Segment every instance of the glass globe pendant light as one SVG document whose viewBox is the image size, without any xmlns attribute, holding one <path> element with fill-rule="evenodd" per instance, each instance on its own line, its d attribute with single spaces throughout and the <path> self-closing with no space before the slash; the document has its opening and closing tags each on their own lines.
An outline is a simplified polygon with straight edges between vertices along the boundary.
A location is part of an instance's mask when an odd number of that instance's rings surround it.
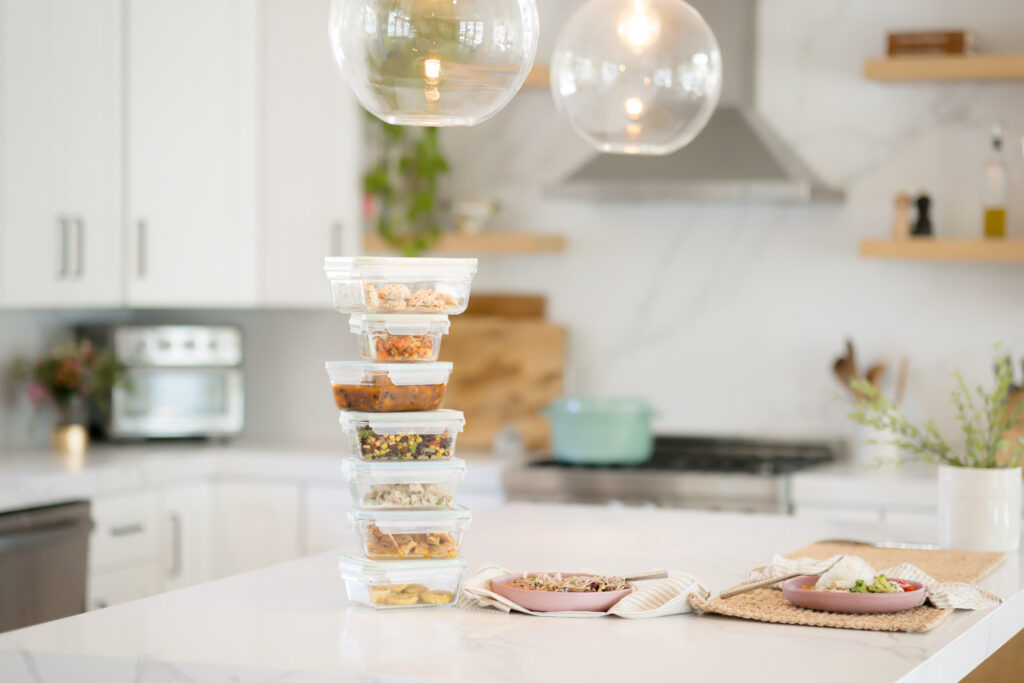
<svg viewBox="0 0 1024 683">
<path fill-rule="evenodd" d="M 602 152 L 626 154 L 661 155 L 672 153 L 690 142 L 707 124 L 719 100 L 722 74 L 721 57 L 716 38 L 702 16 L 683 0 L 592 0 L 572 15 L 557 38 L 551 69 L 551 90 L 558 109 L 582 138 Z"/>
<path fill-rule="evenodd" d="M 502 109 L 521 87 L 535 59 L 539 29 L 536 0 L 333 0 L 328 30 L 333 53 L 354 95 L 367 110 L 384 121 L 395 125 L 460 126 L 479 124 Z"/>
</svg>

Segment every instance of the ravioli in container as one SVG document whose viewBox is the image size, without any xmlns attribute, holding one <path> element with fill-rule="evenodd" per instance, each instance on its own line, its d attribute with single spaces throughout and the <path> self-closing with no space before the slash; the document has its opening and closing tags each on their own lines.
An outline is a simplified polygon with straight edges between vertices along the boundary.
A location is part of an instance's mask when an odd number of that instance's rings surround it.
<svg viewBox="0 0 1024 683">
<path fill-rule="evenodd" d="M 343 556 L 339 562 L 339 570 L 346 584 L 348 600 L 376 609 L 386 609 L 416 607 L 440 607 L 453 605 L 458 598 L 467 561 L 461 558 L 407 561 L 378 561 L 352 556 Z"/>
<path fill-rule="evenodd" d="M 455 451 L 457 435 L 464 429 L 465 419 L 461 411 L 444 409 L 433 411 L 393 413 L 379 413 L 344 411 L 340 413 L 339 422 L 349 441 L 349 450 L 359 458 L 368 461 L 414 461 L 445 460 L 451 458 Z"/>
<path fill-rule="evenodd" d="M 335 405 L 341 410 L 373 412 L 429 411 L 439 409 L 443 402 L 449 377 L 452 370 L 452 363 L 442 362 L 420 363 L 375 363 L 363 361 L 328 361 L 325 366 L 331 383 Z"/>
<path fill-rule="evenodd" d="M 335 307 L 338 311 L 348 313 L 422 314 L 427 313 L 455 315 L 464 312 L 468 303 L 472 281 L 477 269 L 477 259 L 378 257 L 325 258 L 324 269 L 330 284 Z"/>
<path fill-rule="evenodd" d="M 349 485 L 355 507 L 364 509 L 383 508 L 410 508 L 433 509 L 449 508 L 454 504 L 456 493 L 466 471 L 466 462 L 458 458 L 427 462 L 369 462 L 349 457 L 343 462 L 342 472 Z"/>
<path fill-rule="evenodd" d="M 362 359 L 383 362 L 431 362 L 437 360 L 443 335 L 448 333 L 451 324 L 447 315 L 431 315 L 351 314 L 350 319 L 350 331 L 359 338 Z"/>
<path fill-rule="evenodd" d="M 361 538 L 366 556 L 372 559 L 408 559 L 451 558 L 459 556 L 463 537 L 472 517 L 464 506 L 456 505 L 446 510 L 358 510 L 349 513 L 349 519 Z"/>
</svg>

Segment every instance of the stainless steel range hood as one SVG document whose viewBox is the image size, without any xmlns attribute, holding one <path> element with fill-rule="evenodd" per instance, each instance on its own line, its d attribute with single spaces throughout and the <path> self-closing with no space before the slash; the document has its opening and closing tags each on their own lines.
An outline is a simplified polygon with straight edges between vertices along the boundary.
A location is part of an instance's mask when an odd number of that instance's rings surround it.
<svg viewBox="0 0 1024 683">
<path fill-rule="evenodd" d="M 551 197 L 596 200 L 687 200 L 765 202 L 842 201 L 843 192 L 825 184 L 770 127 L 754 109 L 757 0 L 687 0 L 708 20 L 719 42 L 724 67 L 722 96 L 718 108 L 706 127 L 689 145 L 670 155 L 659 157 L 598 154 L 558 183 L 545 189 Z"/>
</svg>

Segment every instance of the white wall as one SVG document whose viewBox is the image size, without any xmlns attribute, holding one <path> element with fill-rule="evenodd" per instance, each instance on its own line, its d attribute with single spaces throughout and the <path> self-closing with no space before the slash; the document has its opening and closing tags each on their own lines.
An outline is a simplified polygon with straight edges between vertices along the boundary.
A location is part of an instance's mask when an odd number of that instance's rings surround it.
<svg viewBox="0 0 1024 683">
<path fill-rule="evenodd" d="M 908 353 L 912 364 L 908 410 L 950 427 L 948 372 L 955 366 L 982 380 L 990 376 L 991 345 L 1000 339 L 1019 353 L 1024 351 L 1024 266 L 899 264 L 861 261 L 856 254 L 859 239 L 887 235 L 895 191 L 927 188 L 933 196 L 939 235 L 976 235 L 980 229 L 979 180 L 990 120 L 1001 117 L 1008 129 L 1011 152 L 1024 130 L 1024 87 L 1021 82 L 949 85 L 868 83 L 860 76 L 864 57 L 881 54 L 887 28 L 966 26 L 977 34 L 983 50 L 1024 52 L 1024 5 L 1003 0 L 806 1 L 762 0 L 758 100 L 762 113 L 826 179 L 847 189 L 847 202 L 838 206 L 596 205 L 543 200 L 538 189 L 585 158 L 587 152 L 555 114 L 545 90 L 523 92 L 507 110 L 479 128 L 443 133 L 457 170 L 449 184 L 458 195 L 496 195 L 504 204 L 498 227 L 566 234 L 571 245 L 564 255 L 483 260 L 477 289 L 542 292 L 550 298 L 550 317 L 570 327 L 570 390 L 581 393 L 643 395 L 657 407 L 662 430 L 790 435 L 850 433 L 829 369 L 846 336 L 854 337 L 862 360 L 884 359 L 894 366 L 899 354 Z M 246 330 L 250 439 L 313 445 L 336 443 L 338 432 L 322 365 L 326 359 L 356 357 L 345 319 L 329 309 L 326 290 L 322 312 L 141 313 L 132 319 L 240 323 Z M 31 350 L 77 314 L 0 313 L 0 365 L 13 353 Z M 1013 157 L 1012 233 L 1024 239 L 1024 174 L 1019 153 Z M 25 410 L 0 409 L 0 447 L 25 441 Z M 549 54 L 554 24 L 542 18 L 542 61 Z"/>
</svg>

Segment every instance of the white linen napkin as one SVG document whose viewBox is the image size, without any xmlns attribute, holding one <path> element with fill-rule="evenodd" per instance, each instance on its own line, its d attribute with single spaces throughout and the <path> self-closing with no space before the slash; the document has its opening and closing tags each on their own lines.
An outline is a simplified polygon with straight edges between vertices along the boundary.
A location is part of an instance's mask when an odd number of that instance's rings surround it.
<svg viewBox="0 0 1024 683">
<path fill-rule="evenodd" d="M 927 600 L 935 607 L 942 609 L 984 609 L 994 607 L 1002 602 L 1000 597 L 990 592 L 968 583 L 956 582 L 939 582 L 914 565 L 904 563 L 875 573 L 891 577 L 921 582 L 928 590 Z M 748 583 L 799 572 L 806 574 L 819 573 L 841 557 L 836 555 L 823 560 L 816 560 L 810 557 L 792 558 L 775 555 L 768 565 L 751 570 L 748 574 Z"/>
<path fill-rule="evenodd" d="M 631 619 L 650 618 L 692 612 L 688 599 L 691 594 L 696 593 L 708 598 L 710 592 L 693 577 L 684 573 L 671 572 L 668 579 L 637 582 L 637 590 L 621 600 L 606 612 L 567 611 L 551 612 L 535 612 L 528 610 L 490 590 L 490 580 L 504 575 L 517 573 L 495 565 L 487 565 L 475 573 L 464 582 L 457 608 L 506 613 L 516 611 L 537 616 L 586 618 L 612 615 Z M 582 568 L 579 573 L 597 573 Z"/>
</svg>

